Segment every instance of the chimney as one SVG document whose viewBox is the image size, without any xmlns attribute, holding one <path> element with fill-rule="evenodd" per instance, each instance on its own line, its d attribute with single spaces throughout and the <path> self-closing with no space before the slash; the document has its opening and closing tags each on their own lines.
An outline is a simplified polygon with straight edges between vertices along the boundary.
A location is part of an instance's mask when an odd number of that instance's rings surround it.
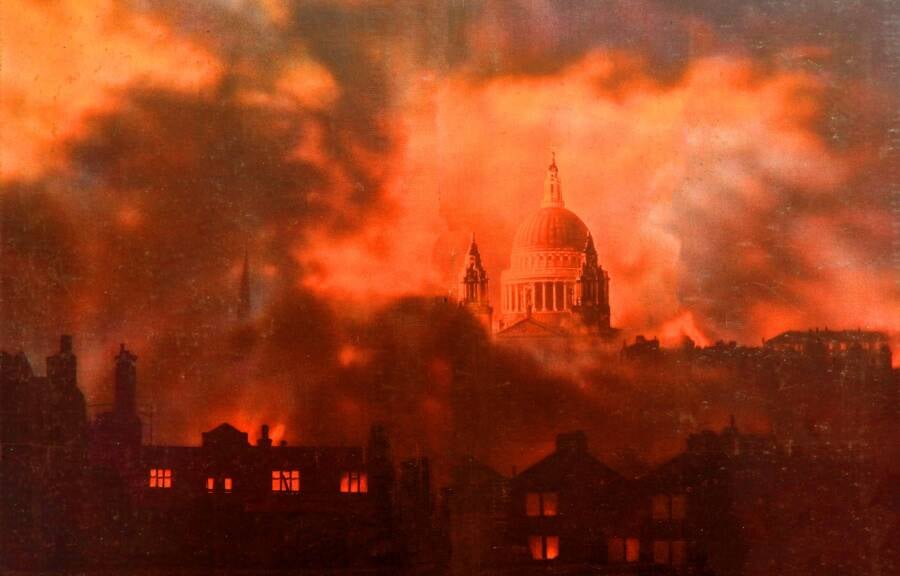
<svg viewBox="0 0 900 576">
<path fill-rule="evenodd" d="M 557 452 L 585 454 L 587 451 L 587 438 L 583 431 L 578 430 L 573 432 L 558 434 L 556 441 L 556 446 Z"/>
<path fill-rule="evenodd" d="M 258 440 L 257 445 L 261 447 L 272 447 L 272 441 L 269 434 L 269 427 L 266 423 L 261 426 L 261 435 Z"/>
<path fill-rule="evenodd" d="M 121 343 L 119 352 L 115 358 L 115 387 L 114 410 L 117 414 L 130 416 L 137 414 L 136 391 L 137 385 L 136 364 L 137 356 L 130 352 L 124 343 Z"/>
<path fill-rule="evenodd" d="M 73 339 L 71 335 L 61 335 L 60 340 L 60 353 L 72 353 L 73 343 Z"/>
</svg>

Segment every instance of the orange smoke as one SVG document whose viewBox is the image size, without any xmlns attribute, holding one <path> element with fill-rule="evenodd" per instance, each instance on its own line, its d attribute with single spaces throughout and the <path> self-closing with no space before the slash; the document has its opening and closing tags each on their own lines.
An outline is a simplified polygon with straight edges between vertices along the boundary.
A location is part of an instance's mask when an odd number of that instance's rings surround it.
<svg viewBox="0 0 900 576">
<path fill-rule="evenodd" d="M 3 168 L 2 178 L 33 178 L 51 169 L 60 168 L 60 149 L 67 140 L 82 133 L 85 116 L 109 111 L 121 103 L 118 92 L 136 81 L 193 93 L 202 90 L 216 80 L 221 70 L 217 58 L 197 44 L 178 37 L 163 20 L 128 10 L 111 0 L 67 0 L 50 3 L 27 0 L 7 0 L 0 5 L 0 19 L 3 23 L 3 46 L 0 73 L 3 95 L 0 105 L 0 122 L 3 126 L 3 144 L 0 148 L 0 164 Z"/>
<path fill-rule="evenodd" d="M 403 101 L 410 103 L 392 119 L 404 144 L 389 164 L 388 197 L 397 208 L 349 238 L 318 237 L 299 257 L 318 271 L 305 285 L 324 294 L 338 293 L 360 300 L 411 293 L 452 294 L 465 240 L 472 231 L 478 238 L 497 302 L 500 271 L 507 266 L 515 226 L 539 204 L 544 168 L 551 150 L 556 150 L 567 206 L 581 216 L 595 235 L 601 262 L 610 272 L 613 323 L 632 330 L 660 334 L 670 342 L 686 335 L 699 342 L 735 337 L 752 343 L 772 335 L 772 329 L 823 324 L 893 330 L 887 311 L 900 305 L 890 271 L 871 266 L 865 249 L 853 249 L 845 227 L 857 224 L 889 241 L 889 215 L 874 209 L 847 205 L 821 216 L 800 213 L 784 222 L 783 240 L 773 239 L 772 218 L 800 205 L 831 202 L 847 194 L 846 188 L 867 164 L 858 150 L 836 152 L 814 128 L 824 113 L 822 79 L 798 69 L 761 70 L 748 60 L 721 56 L 693 61 L 676 84 L 659 84 L 637 57 L 596 51 L 554 74 L 474 80 L 463 75 L 423 75 L 412 84 Z M 821 268 L 822 261 L 841 265 Z"/>
</svg>

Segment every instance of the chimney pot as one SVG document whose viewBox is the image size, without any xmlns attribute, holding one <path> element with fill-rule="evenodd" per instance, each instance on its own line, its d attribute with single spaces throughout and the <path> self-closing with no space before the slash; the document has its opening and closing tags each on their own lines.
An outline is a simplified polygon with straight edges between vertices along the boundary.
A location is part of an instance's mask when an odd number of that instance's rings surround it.
<svg viewBox="0 0 900 576">
<path fill-rule="evenodd" d="M 258 440 L 257 445 L 263 447 L 271 447 L 272 443 L 269 433 L 269 427 L 266 423 L 261 426 L 261 434 Z"/>
<path fill-rule="evenodd" d="M 66 334 L 60 336 L 60 353 L 72 353 L 72 345 L 73 339 L 71 335 L 64 335 Z"/>
</svg>

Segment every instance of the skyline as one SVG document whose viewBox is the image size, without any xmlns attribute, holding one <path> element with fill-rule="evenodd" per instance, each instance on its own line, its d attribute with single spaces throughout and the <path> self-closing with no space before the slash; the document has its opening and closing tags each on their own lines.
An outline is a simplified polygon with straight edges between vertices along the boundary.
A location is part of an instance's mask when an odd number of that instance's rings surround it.
<svg viewBox="0 0 900 576">
<path fill-rule="evenodd" d="M 193 437 L 197 418 L 305 424 L 314 399 L 350 422 L 366 411 L 362 383 L 333 384 L 367 370 L 389 370 L 390 362 L 409 362 L 422 377 L 441 382 L 464 362 L 441 348 L 440 341 L 470 338 L 461 320 L 430 311 L 425 301 L 456 286 L 470 235 L 476 234 L 497 310 L 501 270 L 508 266 L 515 228 L 540 203 L 547 159 L 555 150 L 567 204 L 592 231 L 599 261 L 610 276 L 611 321 L 630 342 L 640 333 L 675 345 L 685 332 L 700 344 L 732 339 L 752 346 L 785 330 L 820 327 L 885 330 L 897 341 L 896 171 L 900 161 L 890 138 L 896 104 L 892 3 L 834 4 L 612 2 L 609 6 L 518 3 L 257 2 L 145 3 L 57 1 L 45 19 L 45 6 L 24 0 L 4 2 L 2 196 L 0 227 L 0 347 L 40 357 L 60 333 L 75 334 L 87 395 L 101 402 L 109 379 L 109 357 L 121 341 L 137 352 L 147 389 L 145 401 L 167 415 L 160 427 L 176 438 Z M 589 360 L 565 366 L 541 365 L 522 378 L 539 395 L 541 385 L 599 410 L 614 410 L 599 393 L 610 386 Z M 253 314 L 246 323 L 235 323 L 245 253 L 253 272 Z M 446 392 L 396 383 L 437 416 L 448 413 Z M 620 416 L 622 429 L 638 428 L 641 418 Z M 635 385 L 621 403 L 643 403 Z M 648 426 L 658 431 L 680 426 L 676 419 Z M 701 405 L 685 399 L 687 414 L 703 413 Z M 661 382 L 660 400 L 675 390 Z"/>
</svg>

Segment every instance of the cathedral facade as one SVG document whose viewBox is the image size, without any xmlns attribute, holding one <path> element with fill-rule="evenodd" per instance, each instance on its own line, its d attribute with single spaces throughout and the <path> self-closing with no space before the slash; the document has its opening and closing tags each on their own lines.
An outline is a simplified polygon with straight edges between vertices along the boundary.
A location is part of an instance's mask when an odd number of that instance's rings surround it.
<svg viewBox="0 0 900 576">
<path fill-rule="evenodd" d="M 467 254 L 458 293 L 460 304 L 467 307 L 500 338 L 588 335 L 611 335 L 609 297 L 609 275 L 600 264 L 592 235 L 583 221 L 573 212 L 565 207 L 559 171 L 554 158 L 548 168 L 544 184 L 543 198 L 540 207 L 520 224 L 514 237 L 509 266 L 500 276 L 500 313 L 495 325 L 488 293 L 488 280 L 474 237 Z"/>
</svg>

